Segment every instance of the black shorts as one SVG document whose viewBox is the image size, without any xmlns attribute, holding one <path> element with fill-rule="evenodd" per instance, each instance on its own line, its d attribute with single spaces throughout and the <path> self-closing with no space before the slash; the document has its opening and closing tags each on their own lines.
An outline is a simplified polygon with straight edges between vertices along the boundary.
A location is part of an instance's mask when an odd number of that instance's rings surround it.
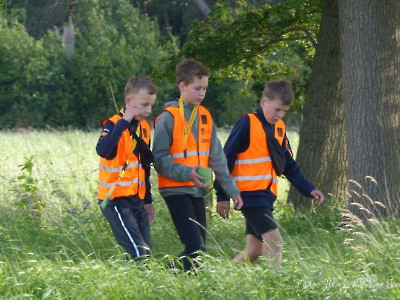
<svg viewBox="0 0 400 300">
<path fill-rule="evenodd" d="M 278 228 L 278 227 L 273 217 L 271 209 L 264 207 L 256 207 L 252 208 L 242 208 L 241 211 L 246 220 L 246 235 L 250 234 L 254 236 L 261 241 L 263 241 L 261 234 L 271 231 Z"/>
</svg>

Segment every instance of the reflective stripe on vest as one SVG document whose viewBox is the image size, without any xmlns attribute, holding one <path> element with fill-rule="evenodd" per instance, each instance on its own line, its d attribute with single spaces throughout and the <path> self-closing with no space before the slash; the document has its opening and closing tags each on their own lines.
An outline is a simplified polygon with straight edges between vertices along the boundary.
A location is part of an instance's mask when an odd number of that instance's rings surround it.
<svg viewBox="0 0 400 300">
<path fill-rule="evenodd" d="M 173 141 L 169 149 L 172 160 L 176 163 L 192 167 L 193 166 L 200 165 L 203 167 L 208 167 L 212 128 L 213 128 L 213 121 L 211 115 L 207 109 L 202 106 L 199 106 L 197 119 L 198 129 L 198 143 L 190 131 L 187 142 L 186 157 L 185 159 L 185 154 L 183 133 L 184 125 L 187 125 L 187 121 L 182 116 L 178 107 L 169 107 L 164 110 L 167 111 L 172 115 L 174 120 L 173 131 Z M 158 173 L 158 189 L 174 187 L 194 186 L 194 182 L 190 181 L 186 182 L 173 180 Z M 155 122 L 156 125 L 157 118 Z"/>
<path fill-rule="evenodd" d="M 146 191 L 145 172 L 136 155 L 131 153 L 132 149 L 132 140 L 129 129 L 125 129 L 122 133 L 118 144 L 116 158 L 109 160 L 104 158 L 100 158 L 99 169 L 98 192 L 98 199 L 103 200 L 111 187 L 117 180 L 129 156 L 129 162 L 125 169 L 123 176 L 117 184 L 115 189 L 109 200 L 119 197 L 135 196 L 136 194 L 142 201 L 145 197 Z M 141 129 L 141 137 L 149 146 L 150 138 L 150 124 L 146 121 L 140 121 L 139 125 Z M 121 115 L 115 115 L 104 122 L 110 121 L 116 124 L 117 121 L 121 119 Z"/>
<path fill-rule="evenodd" d="M 231 173 L 235 180 L 239 189 L 242 191 L 249 191 L 264 190 L 269 187 L 272 193 L 276 196 L 278 190 L 277 185 L 278 183 L 277 176 L 272 163 L 267 145 L 267 140 L 265 132 L 261 122 L 253 113 L 248 114 L 250 122 L 249 143 L 248 149 L 242 153 L 238 153 L 232 173 Z M 282 146 L 285 135 L 285 125 L 283 121 L 279 119 L 274 126 L 275 128 L 274 133 L 275 137 Z"/>
</svg>

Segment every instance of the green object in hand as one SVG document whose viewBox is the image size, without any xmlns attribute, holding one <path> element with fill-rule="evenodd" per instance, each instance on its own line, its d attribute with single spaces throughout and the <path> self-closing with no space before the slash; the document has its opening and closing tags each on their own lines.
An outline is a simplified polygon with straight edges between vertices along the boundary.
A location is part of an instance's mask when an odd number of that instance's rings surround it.
<svg viewBox="0 0 400 300">
<path fill-rule="evenodd" d="M 205 178 L 206 179 L 202 179 L 201 182 L 209 186 L 209 188 L 212 184 L 212 170 L 209 168 L 197 168 L 196 172 L 201 176 Z"/>
<path fill-rule="evenodd" d="M 116 185 L 117 184 L 113 184 L 113 185 L 110 189 L 105 198 L 100 205 L 104 210 L 106 208 L 111 196 L 113 193 L 115 189 Z"/>
</svg>

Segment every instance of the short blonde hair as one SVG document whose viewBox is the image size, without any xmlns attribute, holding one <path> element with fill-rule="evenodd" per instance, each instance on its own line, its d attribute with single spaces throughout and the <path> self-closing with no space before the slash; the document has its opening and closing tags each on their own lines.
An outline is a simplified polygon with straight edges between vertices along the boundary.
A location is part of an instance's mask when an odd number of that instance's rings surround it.
<svg viewBox="0 0 400 300">
<path fill-rule="evenodd" d="M 155 85 L 153 84 L 151 80 L 146 77 L 142 76 L 135 76 L 130 79 L 127 83 L 125 87 L 124 96 L 126 97 L 130 95 L 139 93 L 139 91 L 143 89 L 146 90 L 149 95 L 155 95 L 157 94 L 157 90 Z"/>
</svg>

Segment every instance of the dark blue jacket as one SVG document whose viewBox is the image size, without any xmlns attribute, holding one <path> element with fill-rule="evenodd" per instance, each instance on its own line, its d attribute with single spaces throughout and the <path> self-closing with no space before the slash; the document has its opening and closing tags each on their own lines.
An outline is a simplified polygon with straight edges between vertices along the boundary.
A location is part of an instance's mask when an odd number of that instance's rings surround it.
<svg viewBox="0 0 400 300">
<path fill-rule="evenodd" d="M 224 149 L 227 161 L 229 171 L 232 172 L 238 153 L 244 152 L 249 146 L 250 121 L 248 115 L 243 115 L 235 124 L 225 144 Z M 307 180 L 299 167 L 294 160 L 292 152 L 288 138 L 285 136 L 282 146 L 286 156 L 286 165 L 283 173 L 290 182 L 303 195 L 309 197 L 311 191 L 315 189 L 314 185 Z M 273 210 L 273 204 L 277 197 L 268 189 L 262 190 L 247 192 L 241 192 L 241 196 L 243 200 L 243 208 L 254 207 L 267 207 Z M 229 199 L 217 181 L 215 181 L 214 186 L 217 196 L 217 201 L 227 201 Z M 274 135 L 273 125 L 269 124 L 265 119 L 261 107 L 259 107 L 256 111 L 262 122 L 265 124 L 269 134 Z"/>
<path fill-rule="evenodd" d="M 118 143 L 121 137 L 122 132 L 129 127 L 131 132 L 135 132 L 139 123 L 135 120 L 132 120 L 130 123 L 123 119 L 119 119 L 115 125 L 112 121 L 107 121 L 103 128 L 102 133 L 97 144 L 96 149 L 98 155 L 104 158 L 112 160 L 116 156 L 117 152 Z M 150 168 L 144 167 L 145 171 L 146 193 L 144 201 L 140 200 L 138 196 L 122 197 L 114 198 L 113 201 L 108 202 L 108 206 L 115 206 L 126 207 L 136 209 L 144 207 L 144 204 L 148 204 L 152 203 L 151 186 L 149 178 L 150 176 Z M 138 157 L 138 150 L 137 148 L 133 151 Z"/>
</svg>

